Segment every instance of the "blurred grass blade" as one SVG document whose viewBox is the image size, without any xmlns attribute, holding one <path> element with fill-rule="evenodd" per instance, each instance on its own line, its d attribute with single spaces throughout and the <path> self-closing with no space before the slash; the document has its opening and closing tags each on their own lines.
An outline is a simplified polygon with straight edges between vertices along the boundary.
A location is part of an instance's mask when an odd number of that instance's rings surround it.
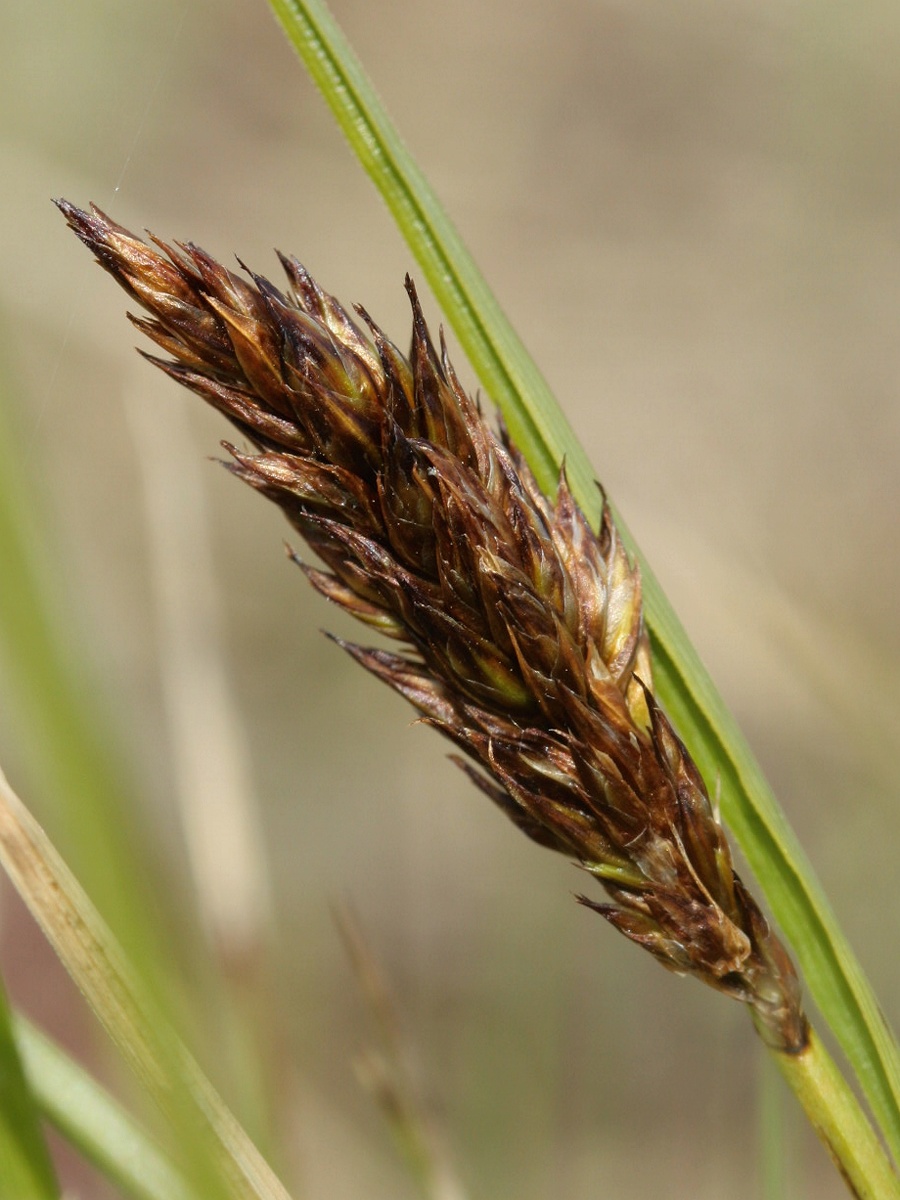
<svg viewBox="0 0 900 1200">
<path fill-rule="evenodd" d="M 82 653 L 70 597 L 59 585 L 60 573 L 41 522 L 40 492 L 28 475 L 8 422 L 11 413 L 0 404 L 0 687 L 0 702 L 7 701 L 0 737 L 17 739 L 16 754 L 40 794 L 43 813 L 54 821 L 99 908 L 141 976 L 134 988 L 161 997 L 170 970 L 153 917 L 159 908 L 152 900 L 148 880 L 129 821 L 127 774 L 109 731 L 116 728 L 98 704 L 88 665 Z M 195 1163 L 201 1177 L 206 1173 L 201 1140 L 192 1139 L 189 1123 L 174 1122 L 173 1132 L 186 1162 Z M 0 361 L 0 396 L 13 394 Z M 221 1194 L 210 1180 L 210 1196 Z"/>
<path fill-rule="evenodd" d="M 206 1200 L 288 1200 L 287 1193 L 163 1018 L 83 890 L 0 771 L 0 861 L 21 896 L 126 1062 L 179 1134 L 180 1144 L 195 1151 L 185 1168 L 190 1182 Z"/>
<path fill-rule="evenodd" d="M 358 1078 L 385 1116 L 398 1149 L 425 1200 L 467 1200 L 466 1193 L 449 1159 L 443 1138 L 411 1068 L 409 1051 L 393 995 L 383 968 L 366 937 L 357 914 L 348 903 L 334 909 L 337 926 L 377 1035 L 376 1044 L 358 1055 L 356 1065 Z"/>
<path fill-rule="evenodd" d="M 10 409 L 2 403 L 13 392 L 0 362 L 0 639 L 0 702 L 8 700 L 9 725 L 0 730 L 3 737 L 18 737 L 17 751 L 40 795 L 41 810 L 61 831 L 79 877 L 83 878 L 97 904 L 137 962 L 151 975 L 158 957 L 149 919 L 148 888 L 128 823 L 126 771 L 114 748 L 110 732 L 115 726 L 101 710 L 85 654 L 79 654 L 81 640 L 70 597 L 60 585 L 60 572 L 42 522 L 40 490 L 23 467 L 22 438 L 14 438 Z"/>
<path fill-rule="evenodd" d="M 598 518 L 601 506 L 590 463 L 554 399 L 547 384 L 505 316 L 459 236 L 400 139 L 363 70 L 326 6 L 316 1 L 269 0 L 285 30 L 326 99 L 355 152 L 377 186 L 421 266 L 432 289 L 492 400 L 502 409 L 515 442 L 525 453 L 543 489 L 555 491 L 561 460 L 565 457 L 570 482 L 581 494 L 587 513 Z"/>
<path fill-rule="evenodd" d="M 170 404 L 166 421 L 161 423 L 142 361 L 136 361 L 123 392 L 125 414 L 133 442 L 143 506 L 155 621 L 156 660 L 167 729 L 166 759 L 172 776 L 172 794 L 193 879 L 196 916 L 204 934 L 211 967 L 205 993 L 195 994 L 198 1004 L 206 994 L 214 1009 L 205 1028 L 205 1045 L 216 1045 L 219 1077 L 235 1099 L 240 1120 L 262 1150 L 270 1149 L 279 1123 L 273 1110 L 272 1070 L 278 1054 L 271 1014 L 274 999 L 269 971 L 273 904 L 252 761 L 224 645 L 219 583 L 215 574 L 203 463 L 184 405 Z"/>
<path fill-rule="evenodd" d="M 156 1144 L 100 1085 L 47 1036 L 18 1014 L 14 1018 L 15 1036 L 27 1077 L 37 1104 L 48 1121 L 110 1181 L 135 1200 L 200 1200 Z M 30 1195 L 24 1192 L 15 1192 L 16 1197 Z"/>
<path fill-rule="evenodd" d="M 0 1200 L 57 1200 L 60 1194 L 49 1154 L 42 1133 L 35 1099 L 23 1066 L 13 1033 L 10 1013 L 5 993 L 0 985 Z"/>
<path fill-rule="evenodd" d="M 722 812 L 803 967 L 807 986 L 849 1059 L 896 1160 L 900 1160 L 900 1054 L 868 982 L 844 936 L 806 858 L 742 736 L 649 568 L 643 561 L 646 613 L 655 651 L 656 690 L 708 780 L 720 782 Z M 563 459 L 573 491 L 589 516 L 600 512 L 594 472 L 547 384 L 509 324 L 431 188 L 405 148 L 353 52 L 322 0 L 269 0 L 272 7 L 359 158 L 380 191 L 491 399 L 499 406 L 511 432 L 545 489 L 554 491 Z"/>
<path fill-rule="evenodd" d="M 166 717 L 174 796 L 181 822 L 201 923 L 211 947 L 225 962 L 245 964 L 261 960 L 272 911 L 269 877 L 245 731 L 225 662 L 218 584 L 215 575 L 201 457 L 196 451 L 185 407 L 171 404 L 164 424 L 147 394 L 145 371 L 134 369 L 135 384 L 124 389 L 125 414 L 133 442 L 143 503 L 157 631 L 159 675 Z"/>
<path fill-rule="evenodd" d="M 768 1056 L 760 1059 L 756 1096 L 759 1144 L 758 1152 L 761 1200 L 787 1200 L 790 1193 L 787 1185 L 788 1165 L 787 1149 L 790 1138 L 789 1122 L 785 1110 L 785 1092 L 784 1083 L 773 1060 Z"/>
</svg>

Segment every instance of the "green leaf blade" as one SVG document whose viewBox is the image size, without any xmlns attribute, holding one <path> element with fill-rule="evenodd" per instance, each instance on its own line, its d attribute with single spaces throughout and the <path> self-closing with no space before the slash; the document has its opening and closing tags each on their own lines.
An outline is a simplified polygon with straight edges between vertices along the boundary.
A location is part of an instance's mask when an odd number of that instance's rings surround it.
<svg viewBox="0 0 900 1200">
<path fill-rule="evenodd" d="M 104 1089 L 82 1068 L 65 1054 L 58 1046 L 18 1014 L 15 1019 L 15 1036 L 33 1093 L 44 1114 L 63 1136 L 126 1194 L 136 1200 L 198 1200 L 175 1168 L 158 1147 Z"/>
<path fill-rule="evenodd" d="M 60 1194 L 50 1156 L 41 1130 L 38 1109 L 23 1068 L 12 1029 L 10 1012 L 4 991 L 0 986 L 0 1200 L 58 1200 Z"/>
</svg>

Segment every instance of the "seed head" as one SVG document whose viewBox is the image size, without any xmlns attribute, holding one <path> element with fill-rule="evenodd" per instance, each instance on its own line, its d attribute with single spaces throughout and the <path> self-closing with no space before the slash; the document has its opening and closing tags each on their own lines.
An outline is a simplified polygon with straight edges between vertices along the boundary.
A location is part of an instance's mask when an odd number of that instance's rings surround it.
<svg viewBox="0 0 900 1200">
<path fill-rule="evenodd" d="M 542 495 L 528 466 L 502 429 L 495 433 L 458 381 L 441 337 L 439 351 L 431 340 L 412 281 L 405 281 L 414 317 L 410 355 L 403 356 L 361 307 L 357 324 L 294 258 L 280 257 L 289 285 L 285 292 L 250 271 L 250 284 L 192 244 L 144 243 L 94 208 L 88 214 L 61 200 L 70 227 L 149 316 L 130 318 L 170 359 L 147 358 L 226 415 L 251 449 L 227 446 L 230 471 L 278 504 L 326 569 L 298 563 L 317 591 L 402 647 L 401 653 L 340 642 L 352 657 L 402 695 L 463 753 L 456 760 L 474 782 L 534 841 L 573 857 L 606 888 L 608 902 L 579 898 L 673 971 L 692 975 L 750 1005 L 761 1033 L 773 1047 L 794 1052 L 804 1047 L 807 1029 L 791 961 L 737 875 L 702 777 L 652 694 L 651 661 L 642 617 L 641 584 L 604 501 L 599 530 L 593 531 L 561 475 L 555 499 Z"/>
</svg>

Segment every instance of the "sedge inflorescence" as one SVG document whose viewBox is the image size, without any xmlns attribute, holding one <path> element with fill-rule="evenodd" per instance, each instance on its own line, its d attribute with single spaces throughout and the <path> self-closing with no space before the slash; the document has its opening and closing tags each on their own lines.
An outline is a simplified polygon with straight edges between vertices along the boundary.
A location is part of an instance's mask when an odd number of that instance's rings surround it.
<svg viewBox="0 0 900 1200">
<path fill-rule="evenodd" d="M 692 974 L 751 1006 L 760 1032 L 778 1050 L 799 1051 L 808 1036 L 795 973 L 789 957 L 733 868 L 729 847 L 698 770 L 653 696 L 650 652 L 643 622 L 639 571 L 628 557 L 605 501 L 598 531 L 591 527 L 561 476 L 555 499 L 545 497 L 520 453 L 501 429 L 496 433 L 460 384 L 443 345 L 433 345 L 414 287 L 407 279 L 413 318 L 411 350 L 403 355 L 360 307 L 358 323 L 292 258 L 282 257 L 287 290 L 251 273 L 249 283 L 192 244 L 145 243 L 95 209 L 86 213 L 63 201 L 58 204 L 78 237 L 149 316 L 130 318 L 168 357 L 150 360 L 227 416 L 246 444 L 227 445 L 231 472 L 277 503 L 325 568 L 299 563 L 313 587 L 371 628 L 401 644 L 401 652 L 341 643 L 358 662 L 406 698 L 428 722 L 455 743 L 469 777 L 533 840 L 573 857 L 604 886 L 606 901 L 579 898 L 675 972 Z"/>
</svg>

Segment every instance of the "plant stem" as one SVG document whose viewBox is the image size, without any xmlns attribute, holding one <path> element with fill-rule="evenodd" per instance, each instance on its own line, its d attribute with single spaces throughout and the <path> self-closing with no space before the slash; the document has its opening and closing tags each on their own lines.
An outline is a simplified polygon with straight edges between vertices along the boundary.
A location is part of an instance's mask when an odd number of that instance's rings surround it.
<svg viewBox="0 0 900 1200">
<path fill-rule="evenodd" d="M 858 1101 L 833 1059 L 814 1031 L 810 1030 L 809 1042 L 802 1052 L 794 1055 L 772 1052 L 782 1074 L 800 1102 L 808 1118 L 826 1147 L 852 1194 L 862 1200 L 897 1200 L 900 1196 L 900 1181 Z"/>
</svg>

